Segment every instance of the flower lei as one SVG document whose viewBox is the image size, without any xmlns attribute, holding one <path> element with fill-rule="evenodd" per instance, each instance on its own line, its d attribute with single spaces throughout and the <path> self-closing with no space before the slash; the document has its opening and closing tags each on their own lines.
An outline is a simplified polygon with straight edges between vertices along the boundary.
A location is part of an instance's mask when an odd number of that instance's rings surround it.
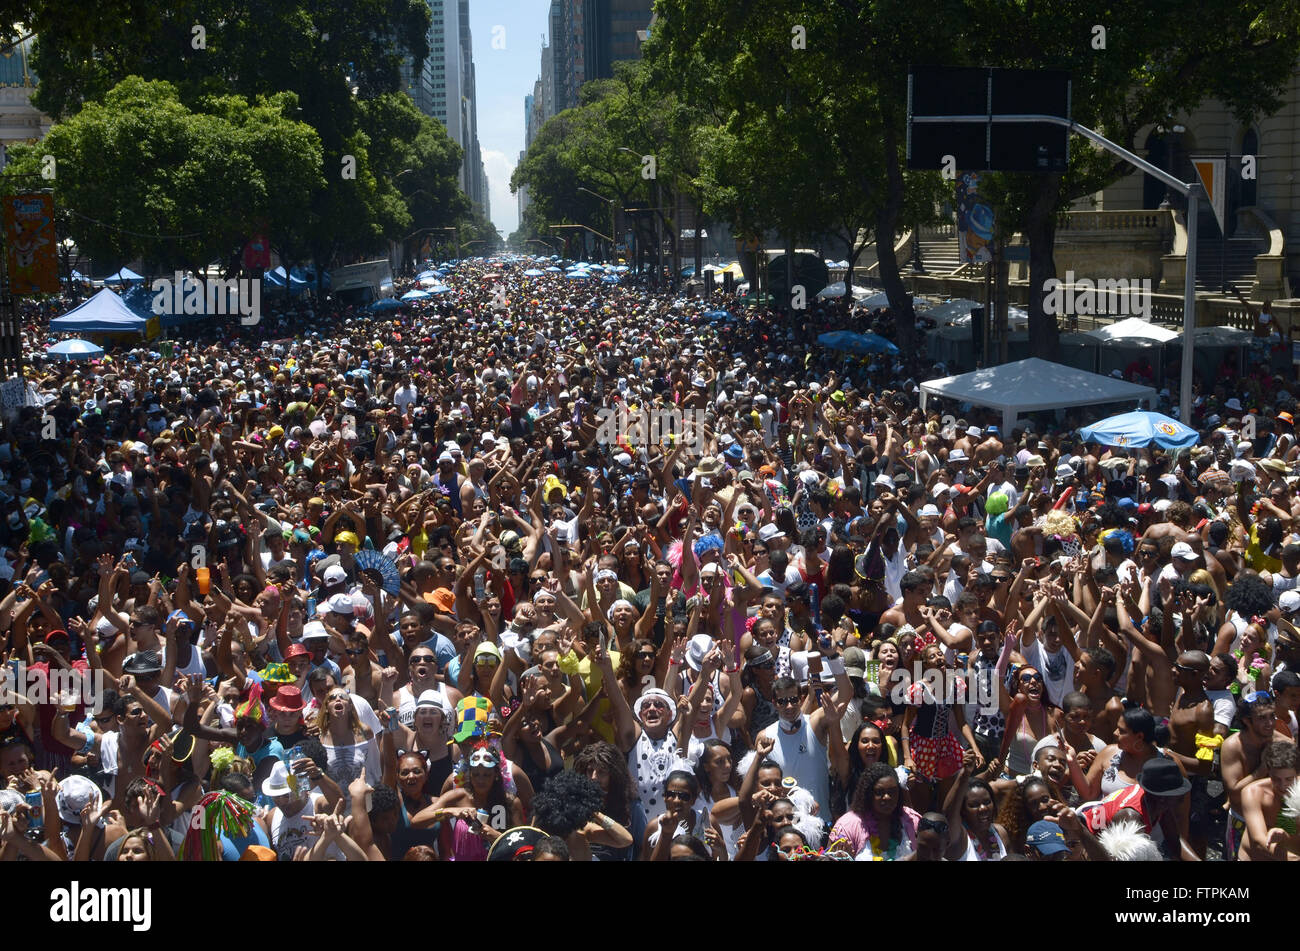
<svg viewBox="0 0 1300 951">
<path fill-rule="evenodd" d="M 842 848 L 849 843 L 845 837 L 840 837 L 821 849 L 815 850 L 808 846 L 802 846 L 786 859 L 790 861 L 827 860 L 842 861 L 852 861 L 854 857 Z"/>
<path fill-rule="evenodd" d="M 893 859 L 900 843 L 896 843 L 892 838 L 883 844 L 878 834 L 868 836 L 872 851 L 872 862 L 889 861 Z"/>
<path fill-rule="evenodd" d="M 1260 656 L 1256 656 L 1252 661 L 1248 673 L 1254 682 L 1258 683 L 1268 663 Z M 1228 688 L 1229 692 L 1235 696 L 1239 696 L 1243 685 L 1238 681 L 1234 681 Z M 1239 659 L 1244 656 L 1244 651 L 1239 648 L 1232 652 L 1233 656 Z M 1267 623 L 1261 618 L 1253 618 L 1251 623 Z"/>
</svg>

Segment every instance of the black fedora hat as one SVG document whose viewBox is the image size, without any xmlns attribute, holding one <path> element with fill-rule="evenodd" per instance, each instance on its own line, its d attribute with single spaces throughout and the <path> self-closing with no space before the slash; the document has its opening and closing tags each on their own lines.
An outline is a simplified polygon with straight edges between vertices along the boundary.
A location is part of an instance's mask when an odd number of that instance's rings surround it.
<svg viewBox="0 0 1300 951">
<path fill-rule="evenodd" d="M 160 673 L 162 669 L 161 657 L 157 651 L 147 650 L 134 653 L 127 657 L 123 664 L 122 669 L 124 673 L 136 676 Z"/>
<path fill-rule="evenodd" d="M 1161 757 L 1147 760 L 1143 765 L 1139 774 L 1139 784 L 1146 794 L 1165 797 L 1179 797 L 1191 790 L 1191 784 L 1174 761 Z"/>
</svg>

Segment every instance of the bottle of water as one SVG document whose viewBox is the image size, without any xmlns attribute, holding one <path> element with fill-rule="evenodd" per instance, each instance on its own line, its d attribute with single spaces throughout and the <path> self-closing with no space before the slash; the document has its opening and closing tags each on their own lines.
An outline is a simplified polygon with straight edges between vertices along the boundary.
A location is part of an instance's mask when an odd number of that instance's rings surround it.
<svg viewBox="0 0 1300 951">
<path fill-rule="evenodd" d="M 289 770 L 288 783 L 291 790 L 296 793 L 304 786 L 305 779 L 298 774 L 297 769 L 296 762 L 303 757 L 303 753 L 301 745 L 296 745 L 289 750 L 287 755 Z"/>
</svg>

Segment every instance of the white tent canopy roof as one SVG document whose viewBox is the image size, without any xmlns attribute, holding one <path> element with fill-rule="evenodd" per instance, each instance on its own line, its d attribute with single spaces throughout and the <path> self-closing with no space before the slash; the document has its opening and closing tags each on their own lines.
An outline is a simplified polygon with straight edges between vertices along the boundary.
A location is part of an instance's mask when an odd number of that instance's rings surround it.
<svg viewBox="0 0 1300 951">
<path fill-rule="evenodd" d="M 1124 338 L 1136 338 L 1152 340 L 1161 343 L 1175 339 L 1180 335 L 1173 330 L 1155 325 L 1136 317 L 1131 317 L 1089 332 L 1093 336 L 1103 341 Z"/>
<path fill-rule="evenodd" d="M 923 409 L 930 395 L 1000 410 L 1003 416 L 1003 433 L 1009 433 L 1019 415 L 1034 411 L 1086 405 L 1144 401 L 1152 407 L 1156 398 L 1156 389 L 1034 358 L 924 382 L 920 386 Z"/>
<path fill-rule="evenodd" d="M 839 281 L 829 284 L 816 295 L 817 299 L 839 298 L 844 296 L 845 292 L 845 282 Z M 868 289 L 854 284 L 852 290 L 854 299 L 858 300 L 865 297 L 873 293 Z"/>
</svg>

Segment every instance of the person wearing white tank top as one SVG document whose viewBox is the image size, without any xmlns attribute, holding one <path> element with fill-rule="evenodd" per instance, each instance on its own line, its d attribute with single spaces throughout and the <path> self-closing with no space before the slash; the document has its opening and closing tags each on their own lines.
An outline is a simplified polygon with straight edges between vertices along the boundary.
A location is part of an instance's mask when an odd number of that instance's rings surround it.
<svg viewBox="0 0 1300 951">
<path fill-rule="evenodd" d="M 973 764 L 968 756 L 963 765 L 962 775 L 950 790 L 944 804 L 944 810 L 949 822 L 949 843 L 946 856 L 951 861 L 997 861 L 1006 856 L 1006 832 L 994 821 L 997 810 L 996 799 L 991 785 L 983 779 L 971 779 Z"/>
</svg>

